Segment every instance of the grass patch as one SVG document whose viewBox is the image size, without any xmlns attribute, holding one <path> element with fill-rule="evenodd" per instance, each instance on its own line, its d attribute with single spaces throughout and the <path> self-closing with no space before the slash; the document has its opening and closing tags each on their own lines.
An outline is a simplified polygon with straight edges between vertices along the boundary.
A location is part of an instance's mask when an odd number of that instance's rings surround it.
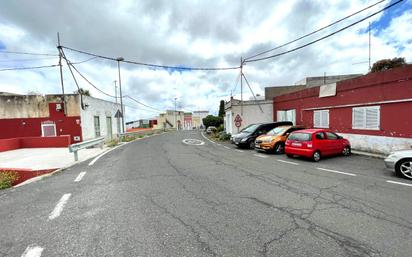
<svg viewBox="0 0 412 257">
<path fill-rule="evenodd" d="M 143 135 L 139 135 L 138 138 L 143 138 L 145 136 Z"/>
<path fill-rule="evenodd" d="M 119 142 L 118 139 L 112 139 L 114 140 L 110 140 L 107 144 L 108 147 L 114 147 L 114 146 L 118 145 Z"/>
<path fill-rule="evenodd" d="M 16 181 L 19 177 L 17 172 L 13 171 L 3 171 L 1 172 L 0 173 L 0 190 L 3 189 L 5 189 L 11 187 L 14 181 Z"/>
<path fill-rule="evenodd" d="M 136 139 L 136 137 L 129 135 L 127 135 L 123 137 L 122 140 L 124 142 L 128 142 L 132 141 Z"/>
</svg>

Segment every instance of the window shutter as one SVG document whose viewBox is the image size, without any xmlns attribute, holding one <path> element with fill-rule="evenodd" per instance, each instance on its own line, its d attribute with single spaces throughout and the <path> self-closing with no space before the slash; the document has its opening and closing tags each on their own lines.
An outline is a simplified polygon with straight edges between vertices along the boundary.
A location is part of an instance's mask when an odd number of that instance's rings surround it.
<svg viewBox="0 0 412 257">
<path fill-rule="evenodd" d="M 321 123 L 320 125 L 320 112 L 318 111 L 314 111 L 314 127 L 320 127 Z"/>
<path fill-rule="evenodd" d="M 360 129 L 364 127 L 364 115 L 365 111 L 364 108 L 353 108 L 353 115 L 352 124 L 352 128 L 357 129 L 355 128 L 360 128 Z"/>
<path fill-rule="evenodd" d="M 365 128 L 368 129 L 379 129 L 380 123 L 379 115 L 380 113 L 379 106 L 375 107 L 370 107 L 366 108 L 366 124 Z"/>
<path fill-rule="evenodd" d="M 321 111 L 321 127 L 325 128 L 329 128 L 329 110 L 325 110 Z"/>
</svg>

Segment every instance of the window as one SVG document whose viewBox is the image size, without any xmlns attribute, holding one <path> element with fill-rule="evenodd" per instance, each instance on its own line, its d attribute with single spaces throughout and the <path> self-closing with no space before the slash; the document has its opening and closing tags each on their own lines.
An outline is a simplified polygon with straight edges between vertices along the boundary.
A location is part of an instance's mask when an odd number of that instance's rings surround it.
<svg viewBox="0 0 412 257">
<path fill-rule="evenodd" d="M 312 139 L 312 135 L 309 133 L 293 133 L 289 136 L 288 140 L 303 141 L 311 141 Z"/>
<path fill-rule="evenodd" d="M 319 132 L 317 133 L 316 134 L 316 138 L 319 139 L 325 139 L 325 136 L 323 132 Z"/>
<path fill-rule="evenodd" d="M 334 140 L 338 139 L 338 135 L 335 134 L 330 132 L 326 132 L 327 138 L 331 140 Z"/>
<path fill-rule="evenodd" d="M 352 129 L 356 129 L 379 130 L 380 126 L 380 106 L 371 106 L 367 107 L 357 107 L 352 109 Z"/>
<path fill-rule="evenodd" d="M 99 137 L 101 136 L 100 129 L 100 123 L 99 116 L 94 116 L 94 123 L 95 133 L 95 137 Z"/>
<path fill-rule="evenodd" d="M 46 122 L 48 121 L 41 123 L 42 135 L 43 137 L 56 136 L 56 126 L 54 122 Z"/>
<path fill-rule="evenodd" d="M 296 122 L 296 110 L 294 109 L 290 109 L 292 110 L 283 110 L 277 111 L 277 121 L 291 121 L 294 125 Z"/>
<path fill-rule="evenodd" d="M 313 121 L 314 125 L 314 127 L 319 128 L 329 128 L 329 110 L 321 110 L 317 111 L 314 111 Z"/>
</svg>

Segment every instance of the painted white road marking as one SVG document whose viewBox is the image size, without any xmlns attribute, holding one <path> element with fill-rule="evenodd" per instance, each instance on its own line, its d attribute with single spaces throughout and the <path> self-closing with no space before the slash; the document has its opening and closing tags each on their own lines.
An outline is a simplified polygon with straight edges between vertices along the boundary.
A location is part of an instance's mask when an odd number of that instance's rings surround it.
<svg viewBox="0 0 412 257">
<path fill-rule="evenodd" d="M 34 245 L 29 245 L 21 256 L 22 257 L 40 257 L 44 249 L 41 247 Z"/>
<path fill-rule="evenodd" d="M 344 172 L 339 171 L 335 170 L 320 168 L 316 168 L 319 170 L 330 172 L 340 174 L 351 176 L 357 176 L 356 174 Z"/>
<path fill-rule="evenodd" d="M 281 160 L 277 160 L 277 161 L 289 164 L 296 165 L 300 165 L 298 163 L 287 161 Z"/>
<path fill-rule="evenodd" d="M 54 209 L 49 216 L 49 219 L 52 220 L 60 216 L 61 213 L 65 205 L 70 198 L 71 196 L 71 194 L 69 193 L 63 195 L 57 204 Z"/>
<path fill-rule="evenodd" d="M 214 144 L 217 144 L 215 142 L 206 137 L 203 133 L 202 131 L 201 133 L 202 137 L 203 137 L 210 142 Z"/>
<path fill-rule="evenodd" d="M 260 154 L 253 154 L 254 156 L 262 158 L 266 158 L 269 157 L 261 154 Z"/>
<path fill-rule="evenodd" d="M 86 173 L 87 172 L 80 172 L 79 174 L 74 181 L 75 182 L 80 182 Z"/>
<path fill-rule="evenodd" d="M 388 180 L 386 182 L 390 183 L 395 184 L 406 186 L 408 186 L 412 187 L 412 184 L 400 182 Z"/>
<path fill-rule="evenodd" d="M 205 143 L 204 141 L 197 139 L 183 139 L 182 142 L 189 145 L 204 145 Z"/>
<path fill-rule="evenodd" d="M 245 151 L 241 150 L 235 149 L 235 151 L 243 153 Z"/>
<path fill-rule="evenodd" d="M 222 146 L 227 149 L 231 149 L 231 148 L 227 146 Z"/>
<path fill-rule="evenodd" d="M 92 160 L 88 165 L 91 166 L 99 159 L 106 154 L 117 148 L 116 146 L 115 148 L 113 148 L 99 155 Z M 129 141 L 128 143 L 130 143 Z"/>
</svg>

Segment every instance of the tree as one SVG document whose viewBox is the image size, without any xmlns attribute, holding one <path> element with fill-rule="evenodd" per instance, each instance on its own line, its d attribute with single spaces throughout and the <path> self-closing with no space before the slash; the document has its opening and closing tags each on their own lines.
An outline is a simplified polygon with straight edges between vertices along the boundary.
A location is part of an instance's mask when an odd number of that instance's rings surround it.
<svg viewBox="0 0 412 257">
<path fill-rule="evenodd" d="M 220 103 L 218 116 L 222 118 L 223 118 L 225 114 L 224 107 L 225 103 L 224 100 L 221 100 Z"/>
<path fill-rule="evenodd" d="M 371 69 L 371 73 L 376 72 L 388 70 L 395 68 L 400 67 L 407 65 L 405 58 L 401 57 L 397 58 L 389 59 L 383 59 L 378 61 L 374 63 Z"/>
<path fill-rule="evenodd" d="M 203 124 L 204 124 L 206 128 L 210 126 L 215 126 L 216 128 L 223 124 L 223 118 L 218 116 L 209 115 L 204 118 L 203 119 Z"/>
<path fill-rule="evenodd" d="M 80 88 L 80 89 L 73 92 L 73 93 L 78 94 L 84 95 L 87 96 L 91 96 L 90 91 L 86 89 L 86 90 L 82 88 Z"/>
</svg>

